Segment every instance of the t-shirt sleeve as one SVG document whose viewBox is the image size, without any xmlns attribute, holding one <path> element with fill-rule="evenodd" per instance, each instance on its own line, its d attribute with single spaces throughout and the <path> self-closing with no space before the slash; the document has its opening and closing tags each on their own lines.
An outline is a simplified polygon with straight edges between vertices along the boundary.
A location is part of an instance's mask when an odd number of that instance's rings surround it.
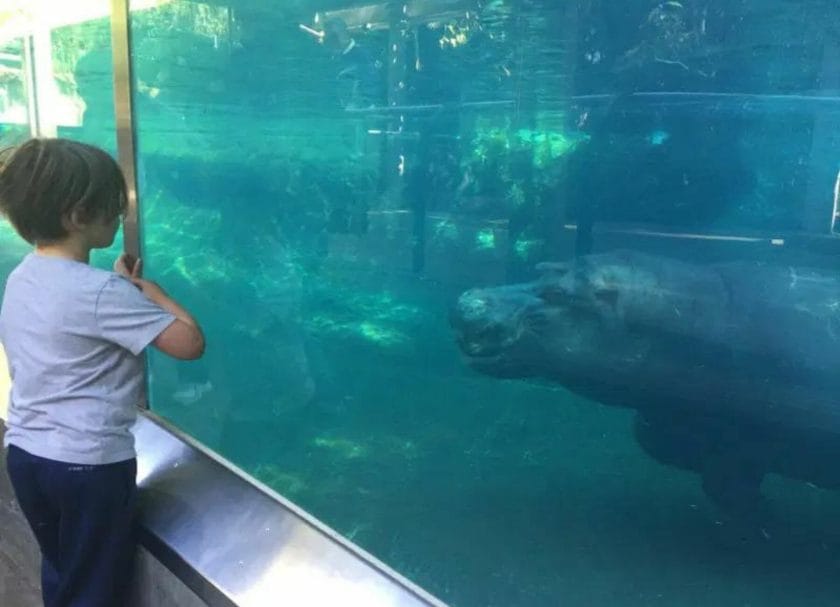
<svg viewBox="0 0 840 607">
<path fill-rule="evenodd" d="M 95 320 L 100 337 L 124 347 L 136 355 L 144 349 L 164 330 L 176 320 L 175 316 L 149 299 L 130 280 L 117 276 L 111 276 L 101 290 L 97 298 L 95 310 Z"/>
</svg>

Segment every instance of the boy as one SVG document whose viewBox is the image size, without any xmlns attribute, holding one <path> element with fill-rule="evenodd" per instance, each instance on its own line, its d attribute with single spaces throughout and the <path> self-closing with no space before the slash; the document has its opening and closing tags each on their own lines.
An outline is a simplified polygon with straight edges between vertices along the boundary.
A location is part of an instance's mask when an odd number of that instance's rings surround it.
<svg viewBox="0 0 840 607">
<path fill-rule="evenodd" d="M 34 248 L 8 277 L 0 314 L 0 341 L 5 349 L 12 383 L 5 440 L 8 470 L 18 500 L 42 552 L 42 590 L 45 607 L 73 606 L 100 607 L 123 604 L 134 548 L 132 531 L 136 466 L 132 426 L 143 389 L 142 351 L 150 344 L 178 359 L 194 359 L 203 355 L 204 337 L 195 319 L 154 283 L 140 278 L 141 262 L 122 254 L 111 273 L 88 266 L 90 250 L 111 246 L 126 206 L 126 185 L 119 167 L 107 153 L 92 146 L 63 139 L 35 139 L 0 153 L 0 211 Z"/>
</svg>

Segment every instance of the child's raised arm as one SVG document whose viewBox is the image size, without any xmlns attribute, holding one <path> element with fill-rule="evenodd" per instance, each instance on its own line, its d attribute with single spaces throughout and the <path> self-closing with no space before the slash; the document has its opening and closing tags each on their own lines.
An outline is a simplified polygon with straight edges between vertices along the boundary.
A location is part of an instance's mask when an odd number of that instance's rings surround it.
<svg viewBox="0 0 840 607">
<path fill-rule="evenodd" d="M 151 300 L 176 317 L 175 321 L 162 331 L 151 344 L 163 352 L 175 358 L 186 360 L 193 360 L 201 357 L 204 351 L 205 343 L 203 332 L 189 312 L 172 299 L 160 286 L 153 282 L 140 278 L 142 270 L 142 261 L 124 253 L 117 260 L 114 265 L 114 270 L 130 280 Z"/>
</svg>

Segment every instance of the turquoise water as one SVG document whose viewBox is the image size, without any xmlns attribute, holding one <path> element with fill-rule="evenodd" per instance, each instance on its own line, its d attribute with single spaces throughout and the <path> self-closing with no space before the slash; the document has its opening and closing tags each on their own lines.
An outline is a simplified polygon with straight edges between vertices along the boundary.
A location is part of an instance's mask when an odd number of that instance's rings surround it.
<svg viewBox="0 0 840 607">
<path fill-rule="evenodd" d="M 391 96 L 405 111 L 341 111 L 347 96 L 328 53 L 294 30 L 297 22 L 312 23 L 311 8 L 265 11 L 233 6 L 238 29 L 228 50 L 205 30 L 164 34 L 136 17 L 136 78 L 146 91 L 137 104 L 148 268 L 197 309 L 213 341 L 206 362 L 186 367 L 152 360 L 152 406 L 406 575 L 455 605 L 708 605 L 789 605 L 834 603 L 837 555 L 834 493 L 771 477 L 763 487 L 785 521 L 757 536 L 744 537 L 702 493 L 698 476 L 661 465 L 642 452 L 632 437 L 632 414 L 583 399 L 550 382 L 493 379 L 471 372 L 457 350 L 447 314 L 462 289 L 529 279 L 535 262 L 568 258 L 577 244 L 565 224 L 588 219 L 655 225 L 663 230 L 752 235 L 808 229 L 802 207 L 809 181 L 833 180 L 830 134 L 820 148 L 812 143 L 831 128 L 836 104 L 788 96 L 809 86 L 799 69 L 773 55 L 723 54 L 716 80 L 670 72 L 659 61 L 613 72 L 618 56 L 650 40 L 667 61 L 697 54 L 690 44 L 660 49 L 661 36 L 634 34 L 652 6 L 589 15 L 546 3 L 504 2 L 487 5 L 477 20 L 448 17 L 449 35 L 436 28 L 415 39 L 427 74 L 407 75 L 410 92 Z M 656 244 L 660 253 L 704 259 L 767 256 L 766 250 L 707 246 L 667 240 Z M 434 44 L 460 30 L 472 31 L 468 43 L 435 52 Z M 651 248 L 649 242 L 599 236 L 594 245 Z M 359 37 L 371 48 L 387 48 L 385 31 L 375 30 Z M 743 13 L 716 16 L 718 40 Z M 744 9 L 751 32 L 760 31 L 762 16 Z M 611 62 L 586 58 L 600 50 Z M 423 106 L 462 103 L 442 111 Z M 622 98 L 634 89 L 655 94 Z"/>
<path fill-rule="evenodd" d="M 661 466 L 643 454 L 631 438 L 632 415 L 581 399 L 554 385 L 485 379 L 464 370 L 442 324 L 447 299 L 409 282 L 388 281 L 399 305 L 424 312 L 386 325 L 392 333 L 406 335 L 404 343 L 383 344 L 357 333 L 329 336 L 318 353 L 337 385 L 325 401 L 231 429 L 237 406 L 215 405 L 212 392 L 187 405 L 166 405 L 166 415 L 393 566 L 457 605 L 555 605 L 560 597 L 571 605 L 648 605 L 660 603 L 679 605 L 827 605 L 835 603 L 838 555 L 835 493 L 772 477 L 764 489 L 780 508 L 785 522 L 767 538 L 742 538 L 706 499 L 695 476 Z M 316 299 L 317 310 L 339 321 L 356 316 L 333 312 Z M 358 297 L 367 288 L 355 280 L 351 291 Z M 246 364 L 232 365 L 230 373 L 247 372 Z M 381 297 L 381 276 L 370 292 Z"/>
<path fill-rule="evenodd" d="M 761 488 L 775 516 L 754 526 L 741 524 L 704 494 L 700 475 L 661 463 L 644 451 L 634 437 L 634 409 L 651 405 L 636 395 L 631 408 L 615 407 L 615 394 L 597 400 L 576 382 L 524 372 L 502 379 L 473 370 L 457 342 L 450 315 L 464 290 L 533 281 L 536 265 L 621 249 L 695 263 L 755 260 L 790 268 L 794 277 L 815 266 L 832 282 L 839 252 L 832 231 L 840 103 L 833 77 L 829 3 L 652 1 L 605 3 L 510 0 L 413 3 L 408 23 L 384 11 L 359 13 L 351 2 L 290 2 L 271 7 L 235 0 L 206 4 L 182 1 L 131 14 L 143 255 L 147 272 L 196 313 L 209 337 L 207 355 L 197 363 L 176 363 L 153 353 L 150 358 L 151 408 L 445 601 L 459 607 L 533 605 L 811 606 L 836 605 L 840 564 L 839 494 L 817 481 L 831 474 L 840 439 L 831 423 L 809 437 L 824 449 L 820 466 L 808 460 L 803 480 L 768 473 Z M 114 149 L 108 26 L 103 20 L 55 32 L 57 70 L 73 75 L 69 86 L 86 104 L 85 123 L 61 132 Z M 785 383 L 816 342 L 831 361 L 835 299 L 799 303 L 806 311 L 827 305 L 817 332 L 805 314 L 786 336 L 806 335 L 798 356 L 768 363 L 739 325 L 722 330 L 722 336 L 746 336 L 713 350 L 734 394 L 740 377 Z M 599 345 L 587 364 L 584 388 L 606 386 L 621 370 L 608 362 L 639 335 L 628 329 L 614 344 L 588 332 L 599 310 L 584 298 L 562 333 L 549 323 L 539 337 L 562 344 Z M 733 469 L 767 438 L 757 428 L 771 406 L 744 418 L 728 415 L 733 403 L 701 403 L 728 424 Z M 367 53 L 347 63 L 305 31 L 338 14 Z M 649 386 L 650 402 L 674 402 L 672 421 L 686 420 L 689 438 L 702 437 L 677 377 L 660 377 Z M 809 399 L 831 381 L 818 373 L 800 381 L 790 426 L 813 426 Z M 695 297 L 704 311 L 718 303 L 701 281 L 653 290 L 651 297 Z M 671 359 L 690 362 L 712 329 L 701 323 Z M 656 328 L 680 327 L 680 309 L 659 319 Z M 2 231 L 1 274 L 15 257 Z M 771 291 L 753 301 L 760 312 L 763 301 L 788 301 Z M 597 328 L 611 331 L 625 321 L 607 318 Z M 105 268 L 114 250 L 95 260 Z"/>
</svg>

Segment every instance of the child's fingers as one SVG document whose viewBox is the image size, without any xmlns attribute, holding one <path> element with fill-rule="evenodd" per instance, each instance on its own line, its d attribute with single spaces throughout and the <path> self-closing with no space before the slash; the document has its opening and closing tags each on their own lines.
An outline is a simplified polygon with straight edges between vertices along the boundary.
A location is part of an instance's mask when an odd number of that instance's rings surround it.
<svg viewBox="0 0 840 607">
<path fill-rule="evenodd" d="M 131 273 L 132 278 L 138 278 L 141 276 L 142 266 L 142 261 L 139 257 L 134 264 Z"/>
<path fill-rule="evenodd" d="M 126 253 L 122 253 L 116 260 L 114 264 L 114 270 L 121 273 L 125 269 L 127 269 L 126 258 Z"/>
</svg>

